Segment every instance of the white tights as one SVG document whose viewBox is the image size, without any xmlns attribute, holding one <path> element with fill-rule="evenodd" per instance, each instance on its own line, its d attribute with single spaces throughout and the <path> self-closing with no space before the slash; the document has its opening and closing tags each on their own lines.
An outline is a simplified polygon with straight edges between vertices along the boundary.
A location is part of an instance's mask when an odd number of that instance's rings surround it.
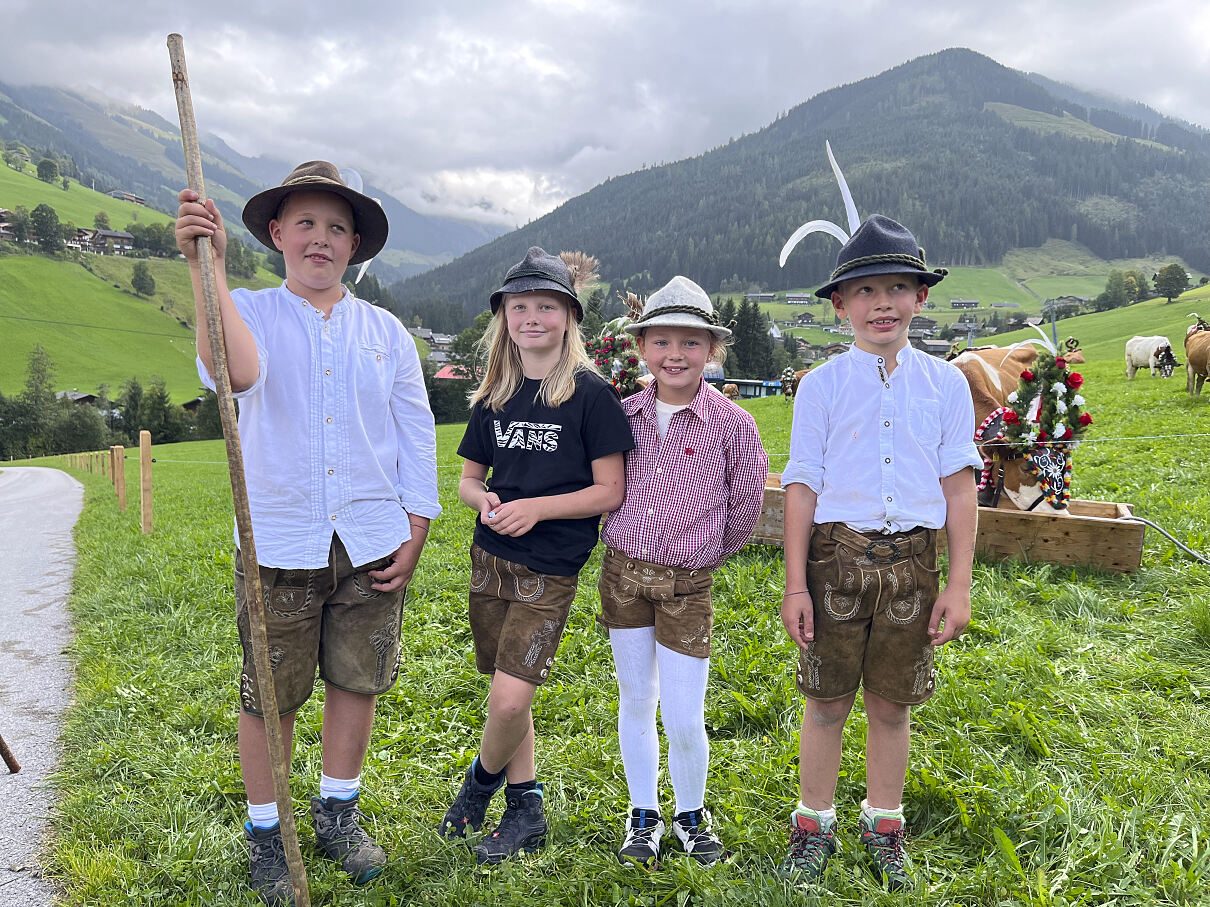
<svg viewBox="0 0 1210 907">
<path fill-rule="evenodd" d="M 656 642 L 654 627 L 609 630 L 619 688 L 619 739 L 631 802 L 633 807 L 658 808 L 659 741 L 656 730 L 657 704 L 669 747 L 669 773 L 676 799 L 676 813 L 703 807 L 709 754 L 704 718 L 704 701 L 710 660 L 676 653 Z"/>
</svg>

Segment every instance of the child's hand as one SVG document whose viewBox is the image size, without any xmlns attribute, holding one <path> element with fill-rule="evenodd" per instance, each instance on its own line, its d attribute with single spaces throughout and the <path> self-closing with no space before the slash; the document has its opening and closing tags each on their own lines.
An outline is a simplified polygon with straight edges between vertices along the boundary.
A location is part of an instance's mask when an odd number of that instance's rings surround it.
<svg viewBox="0 0 1210 907">
<path fill-rule="evenodd" d="M 501 507 L 501 502 L 497 494 L 489 491 L 484 494 L 483 502 L 480 508 L 480 520 L 485 525 L 489 524 L 489 519 L 494 516 L 495 508 Z"/>
<path fill-rule="evenodd" d="M 955 585 L 947 585 L 938 597 L 931 611 L 928 632 L 932 640 L 932 646 L 937 647 L 961 636 L 971 620 L 971 607 L 969 593 L 964 593 L 960 587 Z"/>
<path fill-rule="evenodd" d="M 178 196 L 180 203 L 175 229 L 175 234 L 178 247 L 190 264 L 197 263 L 199 256 L 197 241 L 198 237 L 205 236 L 211 238 L 214 260 L 219 261 L 225 258 L 226 236 L 222 218 L 212 200 L 199 201 L 198 193 L 190 189 L 183 189 Z"/>
<path fill-rule="evenodd" d="M 371 588 L 379 592 L 393 592 L 408 584 L 414 572 L 425 540 L 425 533 L 413 533 L 412 539 L 402 544 L 392 556 L 392 563 L 380 570 L 370 570 L 369 575 L 373 581 Z"/>
<path fill-rule="evenodd" d="M 784 595 L 781 610 L 781 616 L 785 630 L 796 645 L 805 650 L 813 640 L 813 603 L 809 592 L 803 590 L 794 592 L 787 591 Z"/>
<path fill-rule="evenodd" d="M 489 528 L 500 534 L 514 537 L 523 535 L 532 529 L 534 525 L 542 519 L 541 504 L 538 499 L 529 498 L 515 500 L 502 505 L 498 503 L 493 507 L 488 509 L 484 522 Z M 496 497 L 490 493 L 488 497 Z"/>
</svg>

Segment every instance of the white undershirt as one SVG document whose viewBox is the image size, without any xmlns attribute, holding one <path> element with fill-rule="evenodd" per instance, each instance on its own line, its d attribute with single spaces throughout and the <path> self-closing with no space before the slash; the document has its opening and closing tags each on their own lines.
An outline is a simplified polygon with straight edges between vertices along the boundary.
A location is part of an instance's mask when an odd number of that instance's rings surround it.
<svg viewBox="0 0 1210 907">
<path fill-rule="evenodd" d="M 677 412 L 688 407 L 684 405 L 672 404 L 661 401 L 657 397 L 655 404 L 657 418 L 660 437 L 662 440 L 666 434 L 671 417 Z"/>
</svg>

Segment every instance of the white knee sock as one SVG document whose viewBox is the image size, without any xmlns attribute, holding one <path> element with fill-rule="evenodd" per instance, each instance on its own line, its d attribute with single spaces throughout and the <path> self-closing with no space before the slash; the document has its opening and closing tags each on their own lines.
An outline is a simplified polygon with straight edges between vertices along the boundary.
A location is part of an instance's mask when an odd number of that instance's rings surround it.
<svg viewBox="0 0 1210 907">
<path fill-rule="evenodd" d="M 660 714 L 669 746 L 669 772 L 676 799 L 676 813 L 703 807 L 709 757 L 709 746 L 704 723 L 704 699 L 709 670 L 709 659 L 684 655 L 656 644 L 659 684 Z"/>
<path fill-rule="evenodd" d="M 609 629 L 619 689 L 619 705 L 618 726 L 620 747 L 632 806 L 651 809 L 658 809 L 659 741 L 656 726 L 656 714 L 658 699 L 658 678 L 655 651 L 654 627 L 632 629 Z"/>
</svg>

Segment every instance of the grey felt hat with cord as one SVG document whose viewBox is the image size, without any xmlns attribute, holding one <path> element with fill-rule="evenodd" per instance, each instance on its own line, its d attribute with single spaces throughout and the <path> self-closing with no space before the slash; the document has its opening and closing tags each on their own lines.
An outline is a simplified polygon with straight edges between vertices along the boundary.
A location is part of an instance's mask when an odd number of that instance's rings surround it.
<svg viewBox="0 0 1210 907">
<path fill-rule="evenodd" d="M 270 221 L 275 220 L 286 197 L 295 191 L 321 191 L 336 194 L 348 202 L 352 209 L 355 231 L 359 237 L 359 245 L 348 264 L 355 265 L 374 258 L 385 244 L 389 229 L 387 218 L 380 204 L 373 199 L 348 187 L 341 178 L 338 168 L 326 161 L 308 161 L 297 166 L 285 179 L 281 185 L 254 195 L 243 208 L 242 219 L 248 230 L 269 249 L 276 249 L 269 228 Z"/>
<path fill-rule="evenodd" d="M 814 291 L 817 297 L 829 300 L 840 283 L 846 280 L 877 275 L 894 274 L 912 275 L 930 287 L 941 281 L 947 273 L 946 268 L 928 270 L 923 250 L 908 229 L 890 218 L 875 214 L 866 219 L 843 246 L 838 254 L 836 267 L 827 284 Z"/>
<path fill-rule="evenodd" d="M 582 321 L 584 313 L 576 293 L 570 269 L 561 257 L 550 254 L 538 246 L 531 246 L 523 260 L 509 269 L 504 282 L 491 296 L 489 301 L 491 312 L 496 313 L 505 295 L 545 290 L 562 294 L 568 297 L 577 323 Z"/>
<path fill-rule="evenodd" d="M 732 333 L 729 328 L 719 325 L 709 295 L 697 284 L 685 277 L 677 275 L 662 288 L 651 294 L 646 301 L 642 316 L 625 327 L 625 331 L 637 336 L 647 329 L 659 326 L 694 328 L 707 330 L 720 342 L 729 339 Z"/>
</svg>

